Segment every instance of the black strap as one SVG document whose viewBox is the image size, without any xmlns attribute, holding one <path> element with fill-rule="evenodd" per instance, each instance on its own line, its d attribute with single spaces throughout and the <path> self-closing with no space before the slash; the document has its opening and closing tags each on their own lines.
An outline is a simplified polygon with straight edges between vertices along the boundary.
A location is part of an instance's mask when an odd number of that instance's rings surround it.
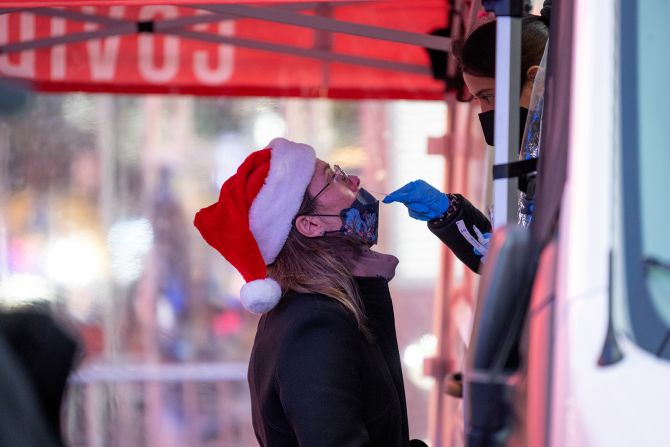
<svg viewBox="0 0 670 447">
<path fill-rule="evenodd" d="M 137 24 L 137 32 L 140 33 L 152 33 L 155 31 L 154 22 L 152 21 L 138 21 Z"/>
<path fill-rule="evenodd" d="M 493 165 L 493 179 L 495 180 L 505 178 L 521 177 L 521 176 L 537 171 L 537 157 L 524 160 L 516 161 L 504 164 Z"/>
</svg>

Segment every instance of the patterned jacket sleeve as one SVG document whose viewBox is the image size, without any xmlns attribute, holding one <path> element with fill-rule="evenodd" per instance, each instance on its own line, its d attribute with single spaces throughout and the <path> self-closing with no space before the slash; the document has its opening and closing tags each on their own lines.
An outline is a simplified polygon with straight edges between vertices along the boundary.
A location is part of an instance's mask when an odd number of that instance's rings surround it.
<svg viewBox="0 0 670 447">
<path fill-rule="evenodd" d="M 461 195 L 457 194 L 449 194 L 451 206 L 445 214 L 428 222 L 428 228 L 466 265 L 473 271 L 477 273 L 480 267 L 482 255 L 477 255 L 474 250 L 482 246 L 481 234 L 490 233 L 492 228 L 489 219 L 470 202 Z"/>
</svg>

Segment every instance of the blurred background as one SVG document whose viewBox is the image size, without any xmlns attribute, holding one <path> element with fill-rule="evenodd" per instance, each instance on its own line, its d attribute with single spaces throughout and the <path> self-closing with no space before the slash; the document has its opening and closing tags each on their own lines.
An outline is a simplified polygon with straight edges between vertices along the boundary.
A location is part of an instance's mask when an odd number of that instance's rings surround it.
<svg viewBox="0 0 670 447">
<path fill-rule="evenodd" d="M 81 335 L 86 352 L 67 389 L 64 421 L 66 440 L 71 446 L 255 446 L 246 373 L 257 317 L 243 310 L 237 297 L 243 279 L 221 256 L 204 243 L 192 224 L 194 212 L 216 200 L 220 185 L 250 152 L 264 147 L 273 137 L 282 136 L 313 145 L 319 157 L 361 177 L 364 187 L 380 195 L 419 177 L 435 185 L 444 184 L 445 162 L 441 155 L 429 155 L 429 142 L 444 136 L 448 120 L 446 102 L 256 98 L 240 99 L 162 95 L 35 94 L 20 112 L 0 118 L 0 288 L 0 304 L 7 309 L 34 303 L 46 308 Z M 428 439 L 431 378 L 423 377 L 424 359 L 435 354 L 433 302 L 440 265 L 440 245 L 424 224 L 409 218 L 401 206 L 382 206 L 378 250 L 396 255 L 401 261 L 392 285 L 412 437 Z"/>
</svg>

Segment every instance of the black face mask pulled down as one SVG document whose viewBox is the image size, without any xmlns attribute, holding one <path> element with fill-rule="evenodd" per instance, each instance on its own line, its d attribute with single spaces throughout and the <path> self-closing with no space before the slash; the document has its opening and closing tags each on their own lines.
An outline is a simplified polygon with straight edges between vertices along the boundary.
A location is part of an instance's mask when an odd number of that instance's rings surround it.
<svg viewBox="0 0 670 447">
<path fill-rule="evenodd" d="M 478 115 L 485 139 L 486 143 L 492 147 L 494 144 L 494 109 L 486 112 L 481 113 Z M 521 138 L 522 140 L 528 113 L 528 109 L 521 107 L 519 109 L 519 141 L 521 145 Z"/>
</svg>

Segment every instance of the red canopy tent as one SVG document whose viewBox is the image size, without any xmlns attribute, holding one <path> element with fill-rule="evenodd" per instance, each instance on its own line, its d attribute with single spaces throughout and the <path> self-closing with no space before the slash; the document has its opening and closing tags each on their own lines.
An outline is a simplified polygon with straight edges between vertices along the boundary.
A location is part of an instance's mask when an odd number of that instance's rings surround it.
<svg viewBox="0 0 670 447">
<path fill-rule="evenodd" d="M 167 6 L 164 1 L 104 0 L 0 1 L 0 76 L 30 80 L 39 91 L 74 91 L 128 93 L 174 93 L 208 95 L 405 99 L 444 99 L 444 82 L 433 78 L 426 48 L 449 51 L 450 39 L 428 34 L 433 30 L 447 26 L 448 16 L 447 0 L 402 0 L 258 1 L 253 4 L 222 0 L 205 4 L 188 0 L 174 0 Z"/>
</svg>

